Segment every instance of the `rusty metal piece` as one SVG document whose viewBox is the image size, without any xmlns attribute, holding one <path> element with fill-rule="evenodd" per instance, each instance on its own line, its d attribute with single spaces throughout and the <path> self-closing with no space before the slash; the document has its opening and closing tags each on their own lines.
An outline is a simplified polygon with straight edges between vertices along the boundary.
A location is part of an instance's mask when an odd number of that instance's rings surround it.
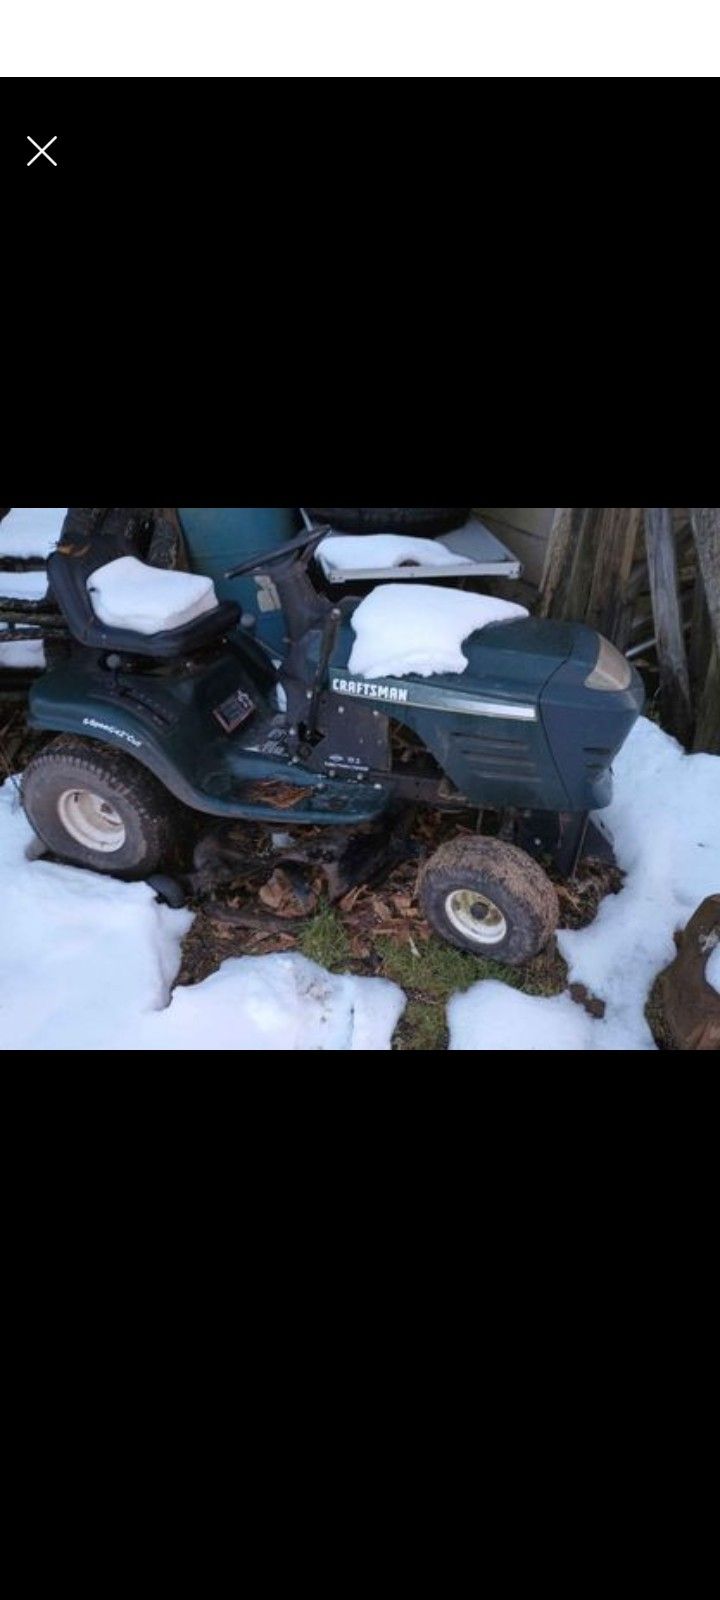
<svg viewBox="0 0 720 1600">
<path fill-rule="evenodd" d="M 678 1048 L 690 1050 L 720 1051 L 720 994 L 707 982 L 706 969 L 711 952 L 720 944 L 720 892 L 704 900 L 682 933 L 675 936 L 679 951 L 674 962 L 660 977 L 660 993 L 668 1027 Z"/>
</svg>

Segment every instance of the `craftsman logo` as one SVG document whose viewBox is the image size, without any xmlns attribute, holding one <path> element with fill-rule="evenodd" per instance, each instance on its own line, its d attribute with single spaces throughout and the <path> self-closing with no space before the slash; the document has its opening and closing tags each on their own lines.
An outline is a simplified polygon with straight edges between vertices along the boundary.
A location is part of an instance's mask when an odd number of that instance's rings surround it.
<svg viewBox="0 0 720 1600">
<path fill-rule="evenodd" d="M 83 725 L 95 729 L 105 732 L 127 742 L 137 748 L 142 748 L 142 741 L 130 733 L 90 717 L 83 717 Z"/>
<path fill-rule="evenodd" d="M 332 681 L 333 692 L 394 704 L 409 704 L 409 690 L 362 681 L 350 680 L 334 677 Z"/>
</svg>

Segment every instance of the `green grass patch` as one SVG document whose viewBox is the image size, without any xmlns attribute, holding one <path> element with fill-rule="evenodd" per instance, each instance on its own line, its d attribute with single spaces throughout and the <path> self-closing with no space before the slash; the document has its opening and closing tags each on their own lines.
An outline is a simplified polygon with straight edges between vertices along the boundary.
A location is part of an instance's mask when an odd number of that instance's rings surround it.
<svg viewBox="0 0 720 1600">
<path fill-rule="evenodd" d="M 394 1039 L 397 1051 L 435 1051 L 448 1049 L 447 1005 L 453 994 L 464 993 L 477 982 L 493 979 L 532 995 L 546 995 L 561 992 L 565 987 L 566 969 L 553 945 L 525 968 L 512 968 L 464 952 L 435 937 L 400 944 L 389 934 L 375 933 L 370 937 L 374 956 L 360 964 L 353 958 L 348 934 L 338 911 L 325 902 L 313 917 L 298 933 L 298 947 L 303 955 L 333 973 L 356 971 L 369 975 L 374 972 L 400 986 L 407 996 L 407 1007 Z"/>
<path fill-rule="evenodd" d="M 394 1048 L 399 1051 L 423 1051 L 434 1052 L 447 1050 L 449 1039 L 445 1006 L 437 1001 L 409 1000 L 395 1036 Z"/>
<path fill-rule="evenodd" d="M 374 941 L 382 960 L 383 974 L 411 992 L 423 997 L 446 1001 L 455 993 L 464 992 L 476 982 L 492 978 L 529 993 L 547 992 L 542 987 L 534 986 L 530 968 L 515 969 L 464 952 L 435 938 L 415 945 L 396 945 L 389 936 L 377 935 Z"/>
<path fill-rule="evenodd" d="M 551 950 L 540 955 L 534 962 L 523 968 L 513 968 L 465 953 L 435 938 L 417 943 L 398 945 L 389 935 L 377 934 L 373 940 L 381 963 L 381 975 L 400 985 L 408 996 L 408 1004 L 397 1034 L 397 1047 L 401 1050 L 445 1050 L 448 1042 L 447 1005 L 454 994 L 465 992 L 477 982 L 493 979 L 531 995 L 547 995 L 562 992 L 565 986 L 566 970 L 557 952 Z"/>
<path fill-rule="evenodd" d="M 316 914 L 300 932 L 298 938 L 298 948 L 305 957 L 332 972 L 347 972 L 351 956 L 348 938 L 341 919 L 336 911 L 329 904 L 324 903 Z"/>
</svg>

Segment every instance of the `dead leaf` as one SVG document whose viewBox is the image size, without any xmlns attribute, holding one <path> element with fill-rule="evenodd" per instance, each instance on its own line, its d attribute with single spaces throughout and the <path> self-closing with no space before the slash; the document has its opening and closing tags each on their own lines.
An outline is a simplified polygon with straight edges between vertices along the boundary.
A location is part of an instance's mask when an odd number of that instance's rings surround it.
<svg viewBox="0 0 720 1600">
<path fill-rule="evenodd" d="M 288 890 L 288 884 L 281 872 L 277 869 L 270 879 L 259 891 L 259 897 L 263 904 L 274 911 L 278 911 L 287 898 Z"/>
<path fill-rule="evenodd" d="M 349 914 L 354 908 L 357 901 L 363 890 L 363 885 L 358 885 L 353 888 L 340 900 L 339 905 L 340 910 L 345 914 Z"/>
</svg>

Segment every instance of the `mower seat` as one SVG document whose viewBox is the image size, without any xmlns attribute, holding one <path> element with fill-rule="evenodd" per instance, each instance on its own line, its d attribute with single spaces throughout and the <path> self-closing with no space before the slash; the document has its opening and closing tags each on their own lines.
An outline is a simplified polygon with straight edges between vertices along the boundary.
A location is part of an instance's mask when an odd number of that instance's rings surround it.
<svg viewBox="0 0 720 1600">
<path fill-rule="evenodd" d="M 233 602 L 218 603 L 213 591 L 188 595 L 188 586 L 199 583 L 188 574 L 150 567 L 134 558 L 122 557 L 98 567 L 61 549 L 50 556 L 47 563 L 49 588 L 75 640 L 92 649 L 147 656 L 159 660 L 170 660 L 204 648 L 237 626 L 241 609 Z M 137 568 L 144 577 L 143 602 L 139 603 Z M 106 623 L 97 613 L 96 607 L 114 620 Z M 127 603 L 126 621 L 120 607 Z"/>
</svg>

